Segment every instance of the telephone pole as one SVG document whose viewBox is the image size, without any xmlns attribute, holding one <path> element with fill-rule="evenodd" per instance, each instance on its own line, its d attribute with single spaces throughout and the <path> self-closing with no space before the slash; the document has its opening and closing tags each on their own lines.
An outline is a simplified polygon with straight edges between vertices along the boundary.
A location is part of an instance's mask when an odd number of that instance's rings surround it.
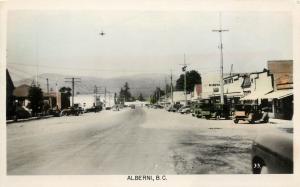
<svg viewBox="0 0 300 187">
<path fill-rule="evenodd" d="M 165 76 L 165 101 L 167 101 L 167 81 Z"/>
<path fill-rule="evenodd" d="M 173 80 L 172 71 L 171 69 L 171 74 L 170 78 L 171 84 L 170 83 L 171 91 L 171 102 L 173 105 Z"/>
<path fill-rule="evenodd" d="M 47 92 L 49 99 L 49 104 L 52 109 L 52 99 L 50 95 L 49 94 L 49 80 L 50 79 L 46 78 L 47 86 Z"/>
<path fill-rule="evenodd" d="M 233 75 L 233 64 L 231 64 L 230 72 L 230 76 Z"/>
<path fill-rule="evenodd" d="M 56 79 L 55 88 L 56 89 L 56 106 L 58 110 L 58 108 L 60 109 L 61 108 L 61 104 L 60 105 L 58 101 L 60 101 L 58 99 L 59 97 L 58 83 Z M 61 102 L 60 102 L 61 103 Z M 58 104 L 59 104 L 59 105 Z"/>
<path fill-rule="evenodd" d="M 48 78 L 46 78 L 47 86 L 47 92 L 49 95 L 49 82 Z"/>
<path fill-rule="evenodd" d="M 182 65 L 182 70 L 184 73 L 184 87 L 185 101 L 185 105 L 187 105 L 187 97 L 186 82 L 186 69 L 189 64 L 186 64 L 186 57 L 184 53 L 184 64 L 179 64 Z"/>
<path fill-rule="evenodd" d="M 80 78 L 76 78 L 72 77 L 73 78 L 65 78 L 65 82 L 70 83 L 72 83 L 72 105 L 70 106 L 74 106 L 74 102 L 75 88 L 75 83 L 80 82 L 81 82 L 81 79 Z"/>
<path fill-rule="evenodd" d="M 110 104 L 111 96 L 110 94 L 112 93 L 108 92 L 108 99 L 109 107 L 111 107 L 111 102 Z"/>
<path fill-rule="evenodd" d="M 95 106 L 97 106 L 97 102 L 98 94 L 99 93 L 98 90 L 99 89 L 101 88 L 99 86 L 98 88 L 95 84 L 94 88 L 95 100 Z M 99 96 L 99 102 L 100 100 L 100 94 Z"/>
<path fill-rule="evenodd" d="M 106 106 L 106 88 L 105 86 L 104 98 L 105 104 L 105 108 Z"/>
<path fill-rule="evenodd" d="M 224 91 L 223 74 L 223 48 L 222 37 L 222 33 L 225 32 L 229 31 L 230 30 L 226 30 L 222 29 L 222 26 L 221 13 L 219 13 L 219 29 L 213 30 L 211 31 L 214 32 L 219 32 L 220 46 L 219 45 L 220 53 L 220 89 L 221 87 L 220 92 L 220 96 L 221 104 L 224 104 Z"/>
</svg>

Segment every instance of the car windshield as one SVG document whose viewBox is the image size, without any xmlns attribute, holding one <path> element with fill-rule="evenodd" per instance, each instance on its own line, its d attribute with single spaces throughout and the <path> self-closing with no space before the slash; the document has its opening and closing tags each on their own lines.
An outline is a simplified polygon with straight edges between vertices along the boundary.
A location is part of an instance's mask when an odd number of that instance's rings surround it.
<svg viewBox="0 0 300 187">
<path fill-rule="evenodd" d="M 203 103 L 201 106 L 201 109 L 204 110 L 209 110 L 210 108 L 210 104 Z"/>
</svg>

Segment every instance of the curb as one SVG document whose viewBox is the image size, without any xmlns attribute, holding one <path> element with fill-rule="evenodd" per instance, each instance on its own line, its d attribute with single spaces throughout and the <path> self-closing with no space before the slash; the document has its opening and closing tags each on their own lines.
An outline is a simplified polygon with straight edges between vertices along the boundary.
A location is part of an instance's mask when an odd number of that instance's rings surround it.
<svg viewBox="0 0 300 187">
<path fill-rule="evenodd" d="M 11 120 L 7 120 L 6 122 L 7 126 L 9 124 L 15 123 L 24 122 L 35 120 L 47 119 L 55 116 L 53 115 L 49 115 L 47 116 L 37 117 L 33 117 L 25 119 L 18 119 L 17 121 Z"/>
</svg>

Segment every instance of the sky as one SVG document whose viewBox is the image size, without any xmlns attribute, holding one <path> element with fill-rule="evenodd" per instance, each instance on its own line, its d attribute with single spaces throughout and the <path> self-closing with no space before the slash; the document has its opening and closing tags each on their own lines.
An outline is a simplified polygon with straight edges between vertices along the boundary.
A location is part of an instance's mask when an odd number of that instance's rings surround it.
<svg viewBox="0 0 300 187">
<path fill-rule="evenodd" d="M 14 80 L 30 77 L 36 74 L 49 73 L 66 74 L 76 76 L 90 76 L 106 78 L 154 73 L 169 74 L 171 70 L 176 74 L 180 73 L 185 53 L 188 70 L 194 69 L 203 75 L 210 73 L 218 73 L 220 64 L 219 37 L 218 33 L 211 31 L 219 28 L 219 12 L 207 11 L 139 11 L 63 10 L 9 10 L 7 18 L 7 65 Z M 267 66 L 267 60 L 280 60 L 293 59 L 292 48 L 292 16 L 290 12 L 222 12 L 222 28 L 230 30 L 223 33 L 224 59 L 224 72 L 229 72 L 232 63 L 234 72 L 247 72 L 260 71 Z M 104 36 L 98 35 L 102 30 L 105 34 Z"/>
</svg>

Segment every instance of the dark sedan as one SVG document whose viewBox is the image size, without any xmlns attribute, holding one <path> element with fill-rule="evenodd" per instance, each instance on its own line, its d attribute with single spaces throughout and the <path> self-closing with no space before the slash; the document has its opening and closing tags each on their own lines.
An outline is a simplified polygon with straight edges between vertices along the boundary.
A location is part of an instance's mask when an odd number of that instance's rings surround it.
<svg viewBox="0 0 300 187">
<path fill-rule="evenodd" d="M 277 130 L 273 132 L 270 132 L 258 135 L 256 139 L 254 140 L 252 148 L 252 172 L 255 174 L 293 174 L 293 136 L 292 129 L 283 129 L 285 132 Z"/>
</svg>

